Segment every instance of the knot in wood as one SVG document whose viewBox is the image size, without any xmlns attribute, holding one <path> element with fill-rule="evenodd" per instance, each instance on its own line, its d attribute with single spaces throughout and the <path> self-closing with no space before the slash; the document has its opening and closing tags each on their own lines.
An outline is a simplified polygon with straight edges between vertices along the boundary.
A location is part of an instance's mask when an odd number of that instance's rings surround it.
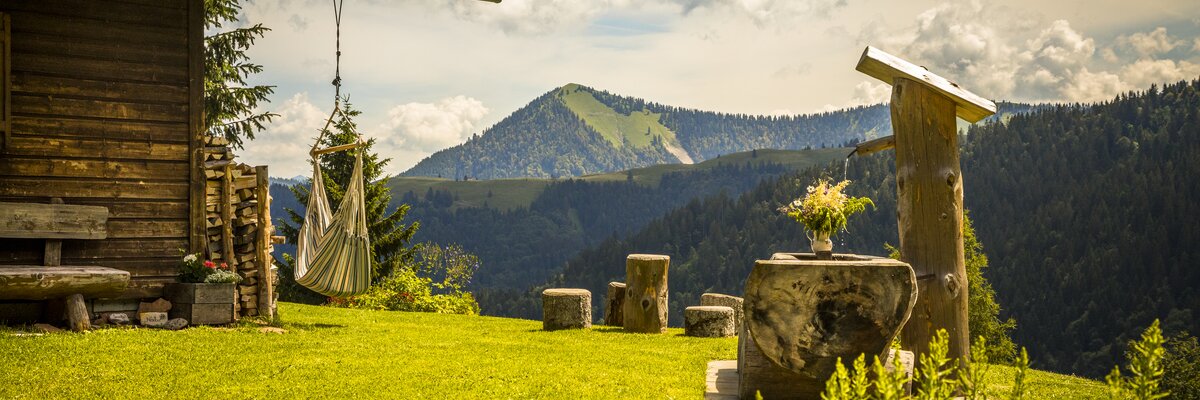
<svg viewBox="0 0 1200 400">
<path fill-rule="evenodd" d="M 947 274 L 943 277 L 943 282 L 944 286 L 949 293 L 951 298 L 957 298 L 961 289 L 961 285 L 958 279 L 953 273 Z"/>
</svg>

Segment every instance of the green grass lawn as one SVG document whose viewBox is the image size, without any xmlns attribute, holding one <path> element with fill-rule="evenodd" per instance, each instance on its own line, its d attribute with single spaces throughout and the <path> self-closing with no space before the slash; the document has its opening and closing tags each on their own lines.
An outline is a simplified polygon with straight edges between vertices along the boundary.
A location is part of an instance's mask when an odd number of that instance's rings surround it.
<svg viewBox="0 0 1200 400">
<path fill-rule="evenodd" d="M 675 135 L 671 130 L 660 123 L 660 114 L 647 112 L 634 112 L 628 115 L 621 114 L 597 100 L 590 92 L 580 89 L 579 85 L 571 83 L 561 88 L 563 103 L 582 118 L 585 122 L 606 139 L 615 147 L 620 148 L 626 143 L 638 148 L 649 146 L 654 136 L 662 137 L 666 141 L 678 144 Z"/>
<path fill-rule="evenodd" d="M 283 334 L 260 332 L 259 326 L 247 323 L 233 328 L 198 327 L 176 332 L 146 329 L 103 329 L 83 334 L 59 333 L 36 336 L 15 336 L 13 330 L 0 331 L 0 398 L 414 398 L 497 398 L 608 399 L 650 398 L 700 399 L 704 390 L 704 371 L 709 360 L 736 358 L 736 340 L 691 338 L 672 328 L 666 335 L 629 334 L 610 327 L 571 331 L 543 332 L 539 321 L 484 317 L 353 310 L 280 303 Z M 1029 384 L 1035 398 L 1101 398 L 1105 392 L 1098 382 L 1035 371 Z M 1006 389 L 1011 382 L 1011 368 L 992 367 L 993 388 Z"/>
</svg>

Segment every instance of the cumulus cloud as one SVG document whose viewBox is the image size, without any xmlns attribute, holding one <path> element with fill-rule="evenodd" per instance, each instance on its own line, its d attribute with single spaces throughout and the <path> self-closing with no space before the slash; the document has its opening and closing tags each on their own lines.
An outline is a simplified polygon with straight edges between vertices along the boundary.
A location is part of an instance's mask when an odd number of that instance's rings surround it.
<svg viewBox="0 0 1200 400">
<path fill-rule="evenodd" d="M 854 93 L 849 105 L 855 106 L 858 105 L 864 105 L 884 103 L 890 100 L 891 92 L 891 86 L 883 82 L 863 81 L 855 86 Z"/>
<path fill-rule="evenodd" d="M 1193 51 L 1200 52 L 1200 38 L 1196 38 L 1195 40 L 1194 38 Z"/>
<path fill-rule="evenodd" d="M 299 175 L 308 175 L 310 171 L 308 153 L 321 127 L 328 117 L 328 111 L 323 111 L 311 103 L 307 92 L 300 92 L 278 105 L 273 111 L 280 115 L 264 131 L 256 135 L 256 139 L 238 154 L 239 160 L 254 165 L 269 165 L 271 176 L 289 177 Z"/>
<path fill-rule="evenodd" d="M 1139 32 L 1120 37 L 1116 40 L 1117 44 L 1143 58 L 1151 57 L 1168 52 L 1177 46 L 1179 42 L 1169 35 L 1165 27 L 1159 27 L 1150 32 Z"/>
<path fill-rule="evenodd" d="M 1121 69 L 1121 78 L 1134 88 L 1145 88 L 1153 84 L 1158 84 L 1194 78 L 1200 74 L 1200 65 L 1186 61 L 1177 61 L 1166 59 L 1152 60 L 1144 59 L 1128 65 Z"/>
<path fill-rule="evenodd" d="M 384 135 L 381 141 L 395 148 L 427 152 L 431 152 L 462 143 L 471 135 L 477 123 L 485 117 L 489 111 L 482 103 L 476 99 L 459 95 L 443 99 L 433 103 L 424 103 L 414 102 L 396 106 L 387 112 L 387 120 L 380 127 Z"/>
<path fill-rule="evenodd" d="M 747 16 L 760 26 L 782 22 L 794 21 L 799 17 L 809 16 L 828 17 L 836 10 L 847 6 L 847 0 L 660 0 L 679 5 L 685 15 L 701 9 L 721 13 L 731 13 Z"/>
<path fill-rule="evenodd" d="M 1187 42 L 1171 36 L 1164 27 L 1119 36 L 1104 47 L 1063 19 L 1045 23 L 1033 18 L 1021 18 L 990 4 L 975 2 L 940 4 L 919 14 L 915 26 L 896 30 L 874 23 L 865 24 L 858 38 L 896 52 L 911 61 L 958 82 L 984 97 L 1022 101 L 1050 101 L 1089 102 L 1106 100 L 1124 91 L 1144 89 L 1151 84 L 1175 81 L 1200 74 L 1196 61 L 1160 58 Z M 1192 45 L 1200 52 L 1200 38 Z"/>
</svg>

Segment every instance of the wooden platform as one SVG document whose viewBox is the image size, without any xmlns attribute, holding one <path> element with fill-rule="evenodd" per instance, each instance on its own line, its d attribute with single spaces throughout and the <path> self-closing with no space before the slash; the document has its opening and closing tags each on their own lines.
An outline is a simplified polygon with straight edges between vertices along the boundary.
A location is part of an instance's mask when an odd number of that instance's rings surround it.
<svg viewBox="0 0 1200 400">
<path fill-rule="evenodd" d="M 737 360 L 721 360 L 709 362 L 707 366 L 705 400 L 739 400 L 738 394 L 739 378 L 737 368 Z"/>
</svg>

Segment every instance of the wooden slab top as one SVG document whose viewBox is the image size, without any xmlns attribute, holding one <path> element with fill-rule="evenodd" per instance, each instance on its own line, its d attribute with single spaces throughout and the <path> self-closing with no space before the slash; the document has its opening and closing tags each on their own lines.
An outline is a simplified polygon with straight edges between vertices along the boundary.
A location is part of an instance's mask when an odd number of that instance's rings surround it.
<svg viewBox="0 0 1200 400">
<path fill-rule="evenodd" d="M 857 70 L 891 85 L 896 78 L 905 78 L 923 83 L 938 92 L 952 99 L 956 105 L 956 112 L 957 116 L 969 122 L 973 123 L 996 113 L 997 109 L 995 103 L 971 92 L 961 87 L 956 83 L 900 58 L 873 47 L 868 46 L 864 51 L 856 67 Z"/>
</svg>

